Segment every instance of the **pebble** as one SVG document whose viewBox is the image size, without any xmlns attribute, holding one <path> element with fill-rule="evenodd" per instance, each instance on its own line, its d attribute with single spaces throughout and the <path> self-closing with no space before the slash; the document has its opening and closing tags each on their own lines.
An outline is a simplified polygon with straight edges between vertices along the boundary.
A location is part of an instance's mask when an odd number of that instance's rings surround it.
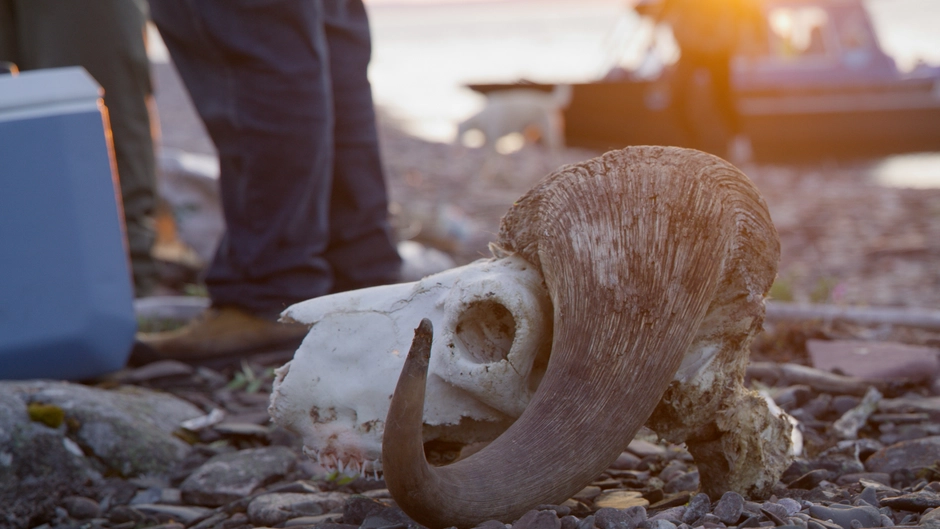
<svg viewBox="0 0 940 529">
<path fill-rule="evenodd" d="M 637 525 L 637 521 L 631 516 L 623 510 L 612 508 L 600 508 L 594 515 L 594 525 L 599 529 L 635 529 Z"/>
<path fill-rule="evenodd" d="M 716 505 L 713 512 L 722 522 L 729 526 L 736 524 L 741 517 L 744 506 L 744 498 L 739 494 L 733 491 L 727 491 L 721 498 Z"/>
<path fill-rule="evenodd" d="M 920 491 L 893 497 L 886 497 L 881 500 L 881 505 L 894 509 L 915 512 L 921 512 L 940 507 L 940 497 L 935 492 L 924 489 Z"/>
<path fill-rule="evenodd" d="M 705 493 L 699 493 L 692 497 L 682 517 L 682 522 L 688 524 L 692 524 L 709 512 L 710 504 L 710 499 Z"/>
<path fill-rule="evenodd" d="M 615 491 L 607 491 L 602 493 L 595 498 L 593 503 L 596 508 L 605 508 L 626 509 L 630 507 L 638 506 L 647 507 L 650 503 L 647 499 L 643 498 L 642 493 L 635 491 L 613 490 Z"/>
<path fill-rule="evenodd" d="M 820 505 L 814 505 L 809 508 L 809 514 L 814 518 L 818 520 L 830 520 L 844 529 L 858 529 L 853 527 L 853 522 L 861 523 L 861 527 L 881 527 L 880 511 L 870 506 L 865 506 L 853 507 L 840 504 L 833 504 L 828 507 Z"/>
<path fill-rule="evenodd" d="M 70 496 L 62 499 L 62 505 L 71 517 L 80 520 L 95 518 L 99 517 L 100 513 L 100 506 L 98 502 L 90 498 L 79 496 Z"/>
<path fill-rule="evenodd" d="M 293 468 L 297 461 L 297 454 L 285 446 L 272 446 L 217 455 L 210 459 L 187 477 L 180 487 L 183 500 L 190 504 L 215 507 L 247 496 L 264 483 L 269 483 L 285 475 Z"/>
<path fill-rule="evenodd" d="M 531 510 L 511 525 L 515 529 L 561 529 L 561 521 L 554 511 L 544 510 Z"/>
<path fill-rule="evenodd" d="M 346 496 L 336 493 L 271 493 L 257 496 L 249 504 L 247 508 L 248 517 L 253 524 L 265 526 L 274 526 L 282 523 L 291 518 L 320 515 L 343 506 Z"/>
</svg>

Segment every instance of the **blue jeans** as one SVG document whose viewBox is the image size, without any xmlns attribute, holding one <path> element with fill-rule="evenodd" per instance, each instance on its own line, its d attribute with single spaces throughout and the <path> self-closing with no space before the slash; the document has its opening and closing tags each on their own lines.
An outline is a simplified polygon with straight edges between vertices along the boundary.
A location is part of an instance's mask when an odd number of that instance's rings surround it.
<svg viewBox="0 0 940 529">
<path fill-rule="evenodd" d="M 387 196 L 379 153 L 371 90 L 366 74 L 371 51 L 369 27 L 362 0 L 152 0 L 150 10 L 176 66 L 217 149 L 221 165 L 221 197 L 227 229 L 205 279 L 215 306 L 235 306 L 264 317 L 273 317 L 291 303 L 331 293 L 397 281 L 400 263 L 387 218 Z"/>
</svg>

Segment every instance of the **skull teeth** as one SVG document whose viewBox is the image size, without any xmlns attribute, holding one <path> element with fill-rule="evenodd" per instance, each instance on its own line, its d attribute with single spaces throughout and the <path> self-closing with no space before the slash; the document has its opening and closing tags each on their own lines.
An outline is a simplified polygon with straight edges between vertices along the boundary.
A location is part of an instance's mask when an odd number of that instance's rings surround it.
<svg viewBox="0 0 940 529">
<path fill-rule="evenodd" d="M 330 472 L 351 477 L 356 476 L 366 479 L 379 480 L 379 469 L 378 459 L 372 460 L 362 460 L 352 457 L 345 460 L 333 454 L 324 454 L 319 450 L 305 446 L 303 448 L 304 454 L 316 461 L 318 465 Z M 367 474 L 367 469 L 371 467 L 372 475 Z"/>
</svg>

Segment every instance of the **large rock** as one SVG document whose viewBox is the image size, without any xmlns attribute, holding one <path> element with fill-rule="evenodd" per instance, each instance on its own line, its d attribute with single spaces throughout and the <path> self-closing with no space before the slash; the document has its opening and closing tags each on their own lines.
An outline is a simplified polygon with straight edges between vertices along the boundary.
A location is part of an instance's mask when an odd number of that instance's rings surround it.
<svg viewBox="0 0 940 529">
<path fill-rule="evenodd" d="M 60 407 L 65 415 L 67 428 L 59 430 L 82 448 L 85 454 L 98 460 L 109 470 L 125 476 L 165 473 L 191 449 L 188 445 L 173 435 L 181 422 L 203 415 L 201 410 L 188 402 L 168 394 L 132 387 L 104 390 L 66 382 L 31 381 L 27 382 L 0 382 L 0 394 L 13 395 L 19 399 L 24 410 L 31 402 Z"/>
<path fill-rule="evenodd" d="M 3 521 L 13 527 L 28 527 L 49 516 L 63 497 L 82 494 L 105 473 L 115 473 L 127 476 L 164 473 L 187 454 L 190 447 L 172 435 L 181 421 L 201 415 L 198 408 L 173 396 L 144 390 L 103 390 L 72 383 L 45 381 L 0 382 L 0 505 L 4 505 L 9 518 Z"/>
<path fill-rule="evenodd" d="M 940 458 L 940 436 L 934 436 L 900 442 L 882 449 L 870 456 L 865 462 L 866 469 L 870 472 L 890 473 L 902 469 L 909 469 L 915 472 L 920 469 L 931 465 Z"/>
</svg>

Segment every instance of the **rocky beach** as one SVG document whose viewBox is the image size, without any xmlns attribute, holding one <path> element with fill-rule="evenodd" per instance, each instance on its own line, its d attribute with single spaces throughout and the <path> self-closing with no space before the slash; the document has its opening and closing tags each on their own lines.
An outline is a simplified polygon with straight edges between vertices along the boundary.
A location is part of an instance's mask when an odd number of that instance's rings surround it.
<svg viewBox="0 0 940 529">
<path fill-rule="evenodd" d="M 940 323 L 940 189 L 902 189 L 877 185 L 856 165 L 835 162 L 806 166 L 740 165 L 763 193 L 782 242 L 782 255 L 770 306 L 828 306 L 872 311 L 872 317 L 852 320 L 814 316 L 768 317 L 764 333 L 754 342 L 747 382 L 795 419 L 801 450 L 768 498 L 746 498 L 734 493 L 712 498 L 700 493 L 697 465 L 685 448 L 660 442 L 652 431 L 643 429 L 605 473 L 563 504 L 539 506 L 511 524 L 512 529 L 665 529 L 748 527 L 855 529 L 871 527 L 940 527 Z M 298 435 L 271 424 L 267 410 L 275 369 L 291 359 L 292 350 L 265 353 L 222 364 L 196 366 L 170 361 L 147 364 L 79 383 L 48 381 L 0 381 L 0 527 L 14 529 L 250 528 L 399 529 L 418 527 L 395 505 L 380 476 L 350 476 L 328 473 L 305 455 Z M 422 140 L 403 133 L 391 118 L 381 118 L 381 137 L 395 226 L 400 237 L 447 253 L 456 265 L 485 257 L 501 216 L 520 195 L 558 166 L 600 154 L 575 148 L 553 153 L 529 145 L 509 155 L 492 155 L 480 149 Z M 158 67 L 164 147 L 212 154 L 204 133 Z M 881 308 L 915 310 L 921 319 L 902 321 L 877 317 Z M 509 525 L 491 520 L 480 527 L 504 529 Z M 585 444 L 591 443 L 591 431 L 582 432 Z"/>
<path fill-rule="evenodd" d="M 180 528 L 319 527 L 325 529 L 415 527 L 395 505 L 380 478 L 328 474 L 303 454 L 298 436 L 271 424 L 267 409 L 274 369 L 290 359 L 292 350 L 254 356 L 227 365 L 195 366 L 169 361 L 132 368 L 80 384 L 46 381 L 0 382 L 0 526 L 15 528 Z M 645 429 L 597 481 L 561 505 L 543 505 L 511 524 L 516 529 L 791 527 L 857 529 L 862 527 L 933 526 L 940 521 L 940 437 L 939 332 L 937 328 L 800 318 L 768 322 L 754 345 L 747 381 L 796 419 L 803 450 L 767 498 L 745 498 L 731 492 L 717 499 L 698 493 L 699 477 L 694 461 L 684 447 L 659 443 L 654 433 Z M 744 167 L 766 196 L 784 247 L 774 300 L 869 307 L 937 307 L 940 294 L 940 190 L 913 190 L 878 187 L 841 168 Z M 533 145 L 495 160 L 481 150 L 418 140 L 385 123 L 382 138 L 399 233 L 450 253 L 456 264 L 482 257 L 502 213 L 521 193 L 559 164 L 579 161 L 595 154 L 574 149 L 552 155 Z M 861 363 L 850 352 L 861 344 L 878 354 Z"/>
</svg>

